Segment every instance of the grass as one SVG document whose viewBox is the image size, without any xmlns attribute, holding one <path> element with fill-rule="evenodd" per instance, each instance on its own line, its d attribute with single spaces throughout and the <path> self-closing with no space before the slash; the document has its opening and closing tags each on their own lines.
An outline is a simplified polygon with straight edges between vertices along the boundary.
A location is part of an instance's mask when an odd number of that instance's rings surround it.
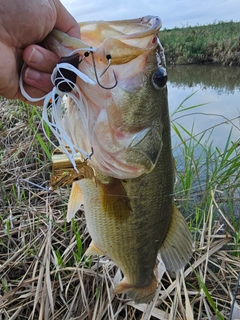
<svg viewBox="0 0 240 320">
<path fill-rule="evenodd" d="M 214 63 L 219 63 L 225 65 L 240 65 L 240 22 L 235 22 L 232 21 L 228 22 L 219 22 L 203 26 L 188 27 L 169 29 L 164 29 L 160 34 L 161 43 L 165 49 L 165 53 L 168 64 L 178 64 L 201 63 L 209 62 Z"/>
<path fill-rule="evenodd" d="M 194 252 L 189 265 L 176 275 L 167 273 L 163 276 L 154 302 L 148 305 L 137 305 L 122 295 L 118 297 L 113 294 L 113 284 L 117 283 L 121 277 L 121 273 L 113 263 L 105 258 L 86 258 L 84 254 L 90 242 L 82 207 L 72 223 L 66 223 L 66 209 L 69 193 L 68 187 L 64 187 L 52 192 L 48 191 L 51 167 L 49 156 L 52 150 L 42 131 L 39 114 L 42 109 L 15 102 L 11 103 L 2 99 L 0 103 L 0 225 L 0 319 L 57 319 L 132 320 L 179 319 L 183 320 L 200 319 L 230 319 L 231 308 L 236 313 L 237 307 L 233 308 L 232 299 L 236 297 L 236 303 L 240 303 L 239 295 L 234 295 L 240 269 L 239 227 L 240 199 L 240 152 L 239 141 L 232 141 L 230 132 L 224 150 L 214 149 L 207 131 L 196 137 L 193 126 L 191 133 L 177 125 L 177 119 L 173 123 L 173 129 L 181 141 L 174 151 L 176 155 L 177 180 L 176 185 L 176 202 L 188 221 L 194 238 Z M 184 102 L 173 115 L 175 119 L 185 111 Z"/>
</svg>

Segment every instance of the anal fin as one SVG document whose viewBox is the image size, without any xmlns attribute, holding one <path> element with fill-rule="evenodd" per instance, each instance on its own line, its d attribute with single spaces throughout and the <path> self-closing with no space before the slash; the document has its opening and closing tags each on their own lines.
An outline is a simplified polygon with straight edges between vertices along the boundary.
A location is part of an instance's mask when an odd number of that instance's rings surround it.
<svg viewBox="0 0 240 320">
<path fill-rule="evenodd" d="M 69 200 L 68 202 L 67 217 L 67 222 L 70 222 L 72 218 L 73 218 L 75 214 L 80 208 L 80 207 L 83 203 L 83 195 L 81 190 L 78 184 L 78 182 L 73 182 Z"/>
<path fill-rule="evenodd" d="M 104 255 L 104 252 L 103 252 L 95 245 L 93 241 L 92 241 L 89 246 L 85 253 L 86 256 L 99 255 Z"/>
<path fill-rule="evenodd" d="M 171 220 L 168 232 L 164 241 L 159 251 L 161 258 L 165 265 L 167 270 L 176 272 L 185 266 L 189 260 L 192 254 L 192 237 L 188 226 L 184 218 L 175 205 L 173 207 L 173 211 Z"/>
</svg>

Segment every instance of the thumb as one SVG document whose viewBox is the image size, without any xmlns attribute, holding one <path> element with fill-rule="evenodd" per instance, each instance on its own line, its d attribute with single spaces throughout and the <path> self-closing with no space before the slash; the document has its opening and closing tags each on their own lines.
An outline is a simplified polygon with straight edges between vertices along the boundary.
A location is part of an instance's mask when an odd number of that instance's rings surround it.
<svg viewBox="0 0 240 320">
<path fill-rule="evenodd" d="M 80 29 L 79 25 L 72 15 L 70 14 L 60 1 L 56 1 L 55 3 L 57 12 L 57 18 L 56 22 L 55 27 L 56 28 L 66 33 L 70 36 L 73 37 L 80 38 Z"/>
</svg>

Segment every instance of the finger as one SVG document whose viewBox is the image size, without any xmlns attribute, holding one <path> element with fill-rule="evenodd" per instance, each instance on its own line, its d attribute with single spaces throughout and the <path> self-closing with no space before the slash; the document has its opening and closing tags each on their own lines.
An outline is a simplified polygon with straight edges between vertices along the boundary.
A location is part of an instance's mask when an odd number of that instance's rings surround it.
<svg viewBox="0 0 240 320">
<path fill-rule="evenodd" d="M 53 87 L 53 85 L 51 81 L 51 77 L 50 73 L 44 73 L 30 67 L 25 67 L 23 70 L 22 74 L 23 78 L 23 81 L 31 87 L 33 87 L 39 89 L 45 94 L 51 91 Z M 29 91 L 28 94 L 30 94 Z"/>
<path fill-rule="evenodd" d="M 61 2 L 56 0 L 55 2 L 57 13 L 57 20 L 55 26 L 55 28 L 59 29 L 59 30 L 64 32 L 68 34 L 69 36 L 73 37 L 80 38 L 80 28 L 78 23 L 77 22 L 67 10 L 63 5 Z"/>
<path fill-rule="evenodd" d="M 36 45 L 30 45 L 24 50 L 23 55 L 23 59 L 26 64 L 30 67 L 37 70 L 47 73 L 52 73 L 52 71 L 56 65 L 59 61 L 59 57 L 55 54 L 52 52 L 40 46 Z"/>
</svg>

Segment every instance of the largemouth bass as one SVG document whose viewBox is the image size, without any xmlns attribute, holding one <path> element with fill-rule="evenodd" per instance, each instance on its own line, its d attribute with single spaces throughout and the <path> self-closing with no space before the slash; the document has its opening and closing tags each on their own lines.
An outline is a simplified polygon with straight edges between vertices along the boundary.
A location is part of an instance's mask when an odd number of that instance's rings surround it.
<svg viewBox="0 0 240 320">
<path fill-rule="evenodd" d="M 45 40 L 45 45 L 61 57 L 78 52 L 78 70 L 87 76 L 92 82 L 76 77 L 77 92 L 73 87 L 72 96 L 67 103 L 64 114 L 55 116 L 54 125 L 61 128 L 58 138 L 61 145 L 67 145 L 73 151 L 85 150 L 89 157 L 80 154 L 84 169 L 80 180 L 73 183 L 68 208 L 68 221 L 72 218 L 83 201 L 88 229 L 93 241 L 85 254 L 90 255 L 105 255 L 114 261 L 123 272 L 124 278 L 115 288 L 115 294 L 125 293 L 137 303 L 147 303 L 153 299 L 158 285 L 157 267 L 157 259 L 159 252 L 167 270 L 177 271 L 188 262 L 192 249 L 191 235 L 184 219 L 173 203 L 174 171 L 170 132 L 164 52 L 158 37 L 161 21 L 156 17 L 149 16 L 140 19 L 106 22 L 96 22 L 80 23 L 81 41 L 70 37 L 56 30 Z M 64 137 L 60 138 L 62 132 L 64 132 Z"/>
</svg>

